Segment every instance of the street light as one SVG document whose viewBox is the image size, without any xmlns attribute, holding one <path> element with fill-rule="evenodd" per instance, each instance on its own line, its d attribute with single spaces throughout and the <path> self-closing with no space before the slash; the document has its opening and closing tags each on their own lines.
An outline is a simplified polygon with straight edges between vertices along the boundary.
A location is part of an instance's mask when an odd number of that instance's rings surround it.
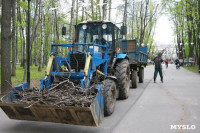
<svg viewBox="0 0 200 133">
<path fill-rule="evenodd" d="M 30 88 L 30 1 L 32 0 L 28 0 L 28 19 L 27 24 L 28 22 L 27 26 L 28 25 L 27 40 L 27 78 L 28 88 Z"/>
</svg>

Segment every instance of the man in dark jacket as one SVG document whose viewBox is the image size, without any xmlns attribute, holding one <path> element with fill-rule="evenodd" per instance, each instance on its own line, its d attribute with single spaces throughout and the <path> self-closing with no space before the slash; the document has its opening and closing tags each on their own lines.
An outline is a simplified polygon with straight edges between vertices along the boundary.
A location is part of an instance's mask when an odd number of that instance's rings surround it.
<svg viewBox="0 0 200 133">
<path fill-rule="evenodd" d="M 162 57 L 162 53 L 160 53 L 153 59 L 155 66 L 154 79 L 154 83 L 156 83 L 156 80 L 158 72 L 159 72 L 159 74 L 161 78 L 161 82 L 163 83 L 163 77 L 162 68 L 162 64 L 161 64 L 163 61 Z"/>
</svg>

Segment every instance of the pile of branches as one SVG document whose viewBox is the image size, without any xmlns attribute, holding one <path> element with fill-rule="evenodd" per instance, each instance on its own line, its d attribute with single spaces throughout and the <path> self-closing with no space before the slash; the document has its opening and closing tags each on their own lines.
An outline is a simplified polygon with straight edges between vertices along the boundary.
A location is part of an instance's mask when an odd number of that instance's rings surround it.
<svg viewBox="0 0 200 133">
<path fill-rule="evenodd" d="M 54 82 L 50 90 L 40 90 L 36 88 L 29 89 L 25 89 L 22 91 L 16 91 L 17 95 L 19 98 L 13 102 L 17 103 L 21 103 L 30 104 L 30 106 L 35 105 L 45 105 L 50 106 L 48 105 L 60 107 L 62 106 L 66 106 L 85 107 L 90 107 L 91 104 L 94 100 L 96 96 L 96 93 L 94 87 L 90 87 L 92 88 L 86 90 L 82 89 L 78 86 L 75 86 L 72 81 L 67 80 L 60 82 Z"/>
</svg>

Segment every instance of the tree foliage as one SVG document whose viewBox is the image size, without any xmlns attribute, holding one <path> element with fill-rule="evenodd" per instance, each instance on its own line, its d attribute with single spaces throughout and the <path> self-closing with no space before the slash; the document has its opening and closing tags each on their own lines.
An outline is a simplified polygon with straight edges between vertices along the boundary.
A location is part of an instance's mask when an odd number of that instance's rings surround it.
<svg viewBox="0 0 200 133">
<path fill-rule="evenodd" d="M 116 1 L 110 0 L 31 0 L 31 15 L 30 22 L 31 20 L 30 41 L 30 66 L 38 66 L 38 70 L 41 70 L 47 63 L 49 55 L 51 43 L 68 43 L 74 41 L 74 26 L 82 21 L 91 20 L 101 20 L 110 21 L 115 23 L 119 17 L 123 22 L 119 27 L 123 24 L 127 26 L 128 32 L 126 39 L 137 39 L 140 45 L 144 44 L 148 46 L 151 52 L 154 48 L 153 43 L 153 38 L 156 22 L 162 9 L 162 5 L 159 5 L 151 0 L 140 0 L 139 2 L 135 0 L 122 0 L 123 3 L 117 7 L 113 6 L 117 4 L 112 4 Z M 11 23 L 12 35 L 9 46 L 12 44 L 11 55 L 8 60 L 12 69 L 12 76 L 15 76 L 15 71 L 16 64 L 22 66 L 25 71 L 27 58 L 26 60 L 27 24 L 27 20 L 28 4 L 27 0 L 11 0 L 17 4 L 12 6 L 12 19 L 5 21 L 10 21 L 7 23 Z M 61 34 L 61 30 L 64 24 L 67 28 L 67 34 L 64 38 Z M 63 55 L 67 54 L 65 50 L 60 49 L 60 51 Z M 116 16 L 112 14 L 116 12 Z M 12 63 L 10 61 L 12 56 Z M 24 74 L 24 81 L 26 77 Z"/>
<path fill-rule="evenodd" d="M 176 48 L 177 54 L 179 57 L 180 58 L 187 57 L 185 58 L 195 57 L 196 61 L 197 64 L 199 60 L 200 42 L 200 0 L 183 0 L 179 1 L 171 0 L 163 0 L 163 3 L 166 5 L 167 9 L 167 10 L 170 14 L 172 22 L 173 20 L 174 26 L 174 33 L 176 36 L 176 41 L 177 45 Z"/>
</svg>

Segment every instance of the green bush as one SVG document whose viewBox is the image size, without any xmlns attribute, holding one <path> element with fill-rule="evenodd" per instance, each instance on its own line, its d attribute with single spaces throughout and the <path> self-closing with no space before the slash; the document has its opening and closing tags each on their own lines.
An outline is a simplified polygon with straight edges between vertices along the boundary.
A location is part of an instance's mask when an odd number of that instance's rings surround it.
<svg viewBox="0 0 200 133">
<path fill-rule="evenodd" d="M 198 71 L 198 66 L 183 66 L 183 68 L 184 68 L 195 73 L 198 73 L 199 69 Z"/>
</svg>

